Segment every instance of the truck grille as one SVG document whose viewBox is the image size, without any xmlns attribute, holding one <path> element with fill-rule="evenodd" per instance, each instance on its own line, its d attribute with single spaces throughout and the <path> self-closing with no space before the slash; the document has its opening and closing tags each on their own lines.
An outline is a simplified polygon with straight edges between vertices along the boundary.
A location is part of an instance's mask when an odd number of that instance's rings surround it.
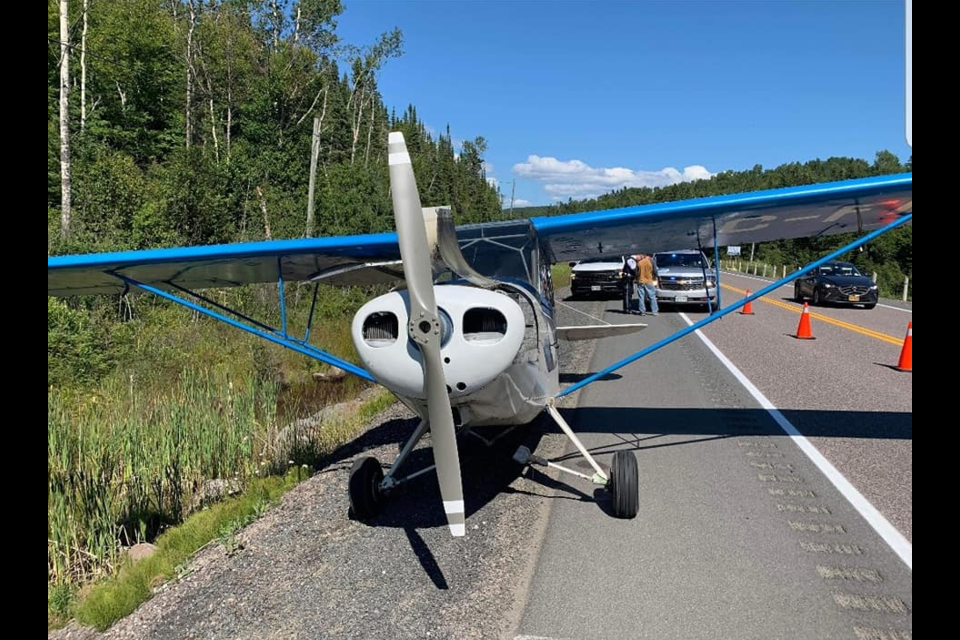
<svg viewBox="0 0 960 640">
<path fill-rule="evenodd" d="M 660 288 L 664 290 L 679 291 L 690 291 L 704 288 L 703 279 L 699 278 L 687 279 L 686 278 L 673 281 L 667 281 L 661 280 Z"/>
<path fill-rule="evenodd" d="M 578 282 L 589 283 L 610 282 L 614 282 L 620 279 L 617 273 L 611 272 L 576 272 L 576 278 Z"/>
</svg>

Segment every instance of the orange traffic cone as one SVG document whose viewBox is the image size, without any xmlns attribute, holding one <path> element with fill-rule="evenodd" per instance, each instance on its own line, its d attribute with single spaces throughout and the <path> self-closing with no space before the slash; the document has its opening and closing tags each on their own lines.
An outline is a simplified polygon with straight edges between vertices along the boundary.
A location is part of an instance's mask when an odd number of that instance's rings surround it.
<svg viewBox="0 0 960 640">
<path fill-rule="evenodd" d="M 804 339 L 811 340 L 816 338 L 812 335 L 809 311 L 809 307 L 807 302 L 804 302 L 801 316 L 796 335 L 794 337 L 798 339 Z"/>
<path fill-rule="evenodd" d="M 895 368 L 897 371 L 912 372 L 912 321 L 908 322 L 907 332 L 903 344 L 898 364 Z"/>
<path fill-rule="evenodd" d="M 752 301 L 748 301 L 742 308 L 739 313 L 743 315 L 755 315 L 752 307 Z M 751 290 L 747 288 L 745 295 L 748 298 L 751 294 Z"/>
</svg>

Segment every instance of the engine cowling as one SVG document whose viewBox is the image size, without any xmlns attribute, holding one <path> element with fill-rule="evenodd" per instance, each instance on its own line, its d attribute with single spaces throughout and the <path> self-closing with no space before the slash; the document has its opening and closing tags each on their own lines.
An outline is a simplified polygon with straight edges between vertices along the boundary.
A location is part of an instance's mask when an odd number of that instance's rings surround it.
<svg viewBox="0 0 960 640">
<path fill-rule="evenodd" d="M 451 398 L 468 395 L 489 383 L 512 364 L 522 344 L 525 327 L 523 312 L 515 301 L 503 294 L 483 289 L 458 285 L 442 285 L 434 287 L 441 323 L 441 356 Z M 354 344 L 363 365 L 378 381 L 392 391 L 405 397 L 425 399 L 421 353 L 408 335 L 409 299 L 406 290 L 382 295 L 365 304 L 354 316 L 351 332 Z"/>
</svg>

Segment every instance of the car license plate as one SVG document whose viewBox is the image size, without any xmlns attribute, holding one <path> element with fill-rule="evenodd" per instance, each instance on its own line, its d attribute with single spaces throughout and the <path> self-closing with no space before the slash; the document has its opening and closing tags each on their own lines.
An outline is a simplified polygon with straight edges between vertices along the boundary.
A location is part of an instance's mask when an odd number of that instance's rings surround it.
<svg viewBox="0 0 960 640">
<path fill-rule="evenodd" d="M 857 302 L 861 299 L 859 295 L 849 295 L 848 297 L 848 301 L 853 302 Z"/>
<path fill-rule="evenodd" d="M 601 290 L 601 286 L 599 285 L 592 285 L 591 287 L 591 291 L 599 291 Z"/>
<path fill-rule="evenodd" d="M 675 297 L 675 301 L 679 303 L 680 302 L 687 302 L 688 298 L 684 295 L 679 295 Z"/>
</svg>

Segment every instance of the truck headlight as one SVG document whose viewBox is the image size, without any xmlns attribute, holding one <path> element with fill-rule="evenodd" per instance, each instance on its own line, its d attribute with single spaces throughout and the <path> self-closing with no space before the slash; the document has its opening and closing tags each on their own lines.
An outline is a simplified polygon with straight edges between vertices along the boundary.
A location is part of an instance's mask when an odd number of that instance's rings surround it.
<svg viewBox="0 0 960 640">
<path fill-rule="evenodd" d="M 571 273 L 571 279 L 575 279 L 577 278 L 577 274 L 575 273 Z"/>
<path fill-rule="evenodd" d="M 833 285 L 829 283 L 825 283 L 823 284 L 824 288 L 833 288 L 834 285 Z"/>
</svg>

